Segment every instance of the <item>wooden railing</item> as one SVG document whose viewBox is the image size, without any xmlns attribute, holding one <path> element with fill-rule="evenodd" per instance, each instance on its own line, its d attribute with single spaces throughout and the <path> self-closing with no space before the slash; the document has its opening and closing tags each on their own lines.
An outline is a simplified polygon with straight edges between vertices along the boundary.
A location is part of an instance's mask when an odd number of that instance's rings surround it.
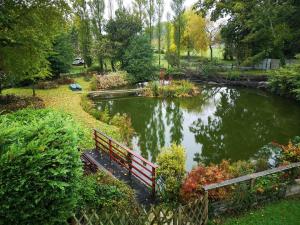
<svg viewBox="0 0 300 225">
<path fill-rule="evenodd" d="M 97 150 L 101 150 L 101 152 L 108 155 L 110 160 L 113 160 L 124 168 L 129 171 L 129 175 L 133 175 L 139 180 L 152 190 L 152 194 L 154 195 L 156 190 L 156 171 L 157 165 L 154 164 L 143 158 L 143 157 L 124 146 L 105 134 L 98 130 L 94 128 L 94 137 L 96 148 Z"/>
<path fill-rule="evenodd" d="M 239 177 L 223 181 L 224 182 L 215 183 L 203 186 L 203 188 L 205 191 L 209 191 L 217 188 L 221 188 L 232 185 L 247 181 L 251 181 L 256 179 L 260 177 L 266 176 L 277 173 L 289 170 L 295 168 L 300 167 L 300 162 L 296 162 L 298 163 L 292 163 L 288 165 L 284 166 L 282 166 L 267 170 Z"/>
</svg>

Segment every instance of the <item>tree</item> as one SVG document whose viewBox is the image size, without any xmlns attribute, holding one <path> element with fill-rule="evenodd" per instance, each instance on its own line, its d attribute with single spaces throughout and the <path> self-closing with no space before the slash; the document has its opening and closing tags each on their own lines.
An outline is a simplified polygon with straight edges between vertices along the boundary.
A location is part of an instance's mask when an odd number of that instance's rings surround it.
<svg viewBox="0 0 300 225">
<path fill-rule="evenodd" d="M 149 35 L 149 40 L 151 45 L 152 41 L 153 35 L 153 26 L 155 18 L 155 4 L 154 0 L 146 0 L 147 2 L 146 7 L 147 5 L 146 10 L 148 19 L 147 17 L 147 22 L 148 28 L 147 26 L 147 31 Z"/>
<path fill-rule="evenodd" d="M 104 0 L 93 0 L 89 2 L 90 9 L 90 13 L 93 30 L 94 35 L 95 39 L 95 42 L 101 42 L 102 36 L 102 31 L 104 16 L 105 4 Z M 102 54 L 97 54 L 97 56 L 100 68 L 100 72 L 103 72 L 103 59 Z"/>
<path fill-rule="evenodd" d="M 147 0 L 133 0 L 132 5 L 133 3 L 133 10 L 134 14 L 136 14 L 139 19 L 141 20 L 143 25 L 145 22 L 147 11 L 146 13 L 146 8 Z"/>
<path fill-rule="evenodd" d="M 188 58 L 190 58 L 190 51 L 195 50 L 199 52 L 199 51 L 203 51 L 207 49 L 208 45 L 208 40 L 205 29 L 206 27 L 206 22 L 204 18 L 200 15 L 196 14 L 193 10 L 189 10 L 185 11 L 184 16 L 186 23 L 186 28 L 184 32 L 183 39 L 183 45 L 186 49 L 187 50 Z"/>
<path fill-rule="evenodd" d="M 58 35 L 55 39 L 53 43 L 53 52 L 49 58 L 47 59 L 50 63 L 51 73 L 52 73 L 52 77 L 57 77 L 62 73 L 68 73 L 71 67 L 71 64 L 74 58 L 74 51 L 71 40 L 71 33 L 69 32 L 63 32 L 62 34 Z"/>
<path fill-rule="evenodd" d="M 264 58 L 280 58 L 283 63 L 286 56 L 293 57 L 299 49 L 295 43 L 299 43 L 300 29 L 299 23 L 297 24 L 293 21 L 299 19 L 299 13 L 300 5 L 299 1 L 291 0 L 280 0 L 274 1 L 268 0 L 256 1 L 231 0 L 227 1 L 226 4 L 221 3 L 217 0 L 205 0 L 203 1 L 198 1 L 195 7 L 203 13 L 211 13 L 211 20 L 215 21 L 226 16 L 230 16 L 228 23 L 222 27 L 221 33 L 227 47 L 227 52 L 234 53 L 238 61 L 247 64 L 252 64 L 258 62 Z"/>
<path fill-rule="evenodd" d="M 86 64 L 89 68 L 92 64 L 91 48 L 92 42 L 91 31 L 91 27 L 88 8 L 86 0 L 76 0 L 74 4 L 74 6 L 78 27 L 80 49 L 82 56 L 85 62 L 84 66 L 86 66 Z"/>
<path fill-rule="evenodd" d="M 208 21 L 205 26 L 205 30 L 207 34 L 208 45 L 210 50 L 210 59 L 212 62 L 213 58 L 213 46 L 221 41 L 220 40 L 219 36 L 219 31 L 218 26 L 215 25 L 212 21 Z"/>
<path fill-rule="evenodd" d="M 52 44 L 56 36 L 64 26 L 65 22 L 64 17 L 69 8 L 66 2 L 59 0 L 53 0 L 49 5 L 49 1 L 43 0 L 30 1 L 30 2 L 23 0 L 19 1 L 3 0 L 0 5 L 0 10 L 1 14 L 0 19 L 0 71 L 6 74 L 7 78 L 12 81 L 17 82 L 24 80 L 30 80 L 32 83 L 33 95 L 35 95 L 34 83 L 38 80 L 50 75 L 48 58 L 52 50 Z"/>
<path fill-rule="evenodd" d="M 124 62 L 124 66 L 125 70 L 133 76 L 135 81 L 139 81 L 152 80 L 154 79 L 154 75 L 155 69 L 154 64 L 153 49 L 152 49 L 150 44 L 145 36 L 137 36 L 131 40 L 130 44 L 125 53 Z"/>
<path fill-rule="evenodd" d="M 124 65 L 123 59 L 126 49 L 127 49 L 132 38 L 142 30 L 142 26 L 141 22 L 137 16 L 131 13 L 124 8 L 118 9 L 115 13 L 115 18 L 109 20 L 105 26 L 105 30 L 107 34 L 107 37 L 114 50 L 114 54 L 111 59 L 112 66 L 114 69 L 114 62 L 117 61 L 121 62 L 121 66 L 123 69 Z"/>
<path fill-rule="evenodd" d="M 159 61 L 159 66 L 160 68 L 161 58 L 161 22 L 164 10 L 164 1 L 162 0 L 156 0 L 157 10 L 156 8 L 158 19 L 158 25 L 157 23 L 158 29 L 158 45 Z"/>
<path fill-rule="evenodd" d="M 177 50 L 177 57 L 178 62 L 177 64 L 179 68 L 180 66 L 180 59 L 181 43 L 181 39 L 183 34 L 184 26 L 183 20 L 184 6 L 184 1 L 186 0 L 172 0 L 171 7 L 174 13 L 174 31 L 175 43 Z"/>
</svg>

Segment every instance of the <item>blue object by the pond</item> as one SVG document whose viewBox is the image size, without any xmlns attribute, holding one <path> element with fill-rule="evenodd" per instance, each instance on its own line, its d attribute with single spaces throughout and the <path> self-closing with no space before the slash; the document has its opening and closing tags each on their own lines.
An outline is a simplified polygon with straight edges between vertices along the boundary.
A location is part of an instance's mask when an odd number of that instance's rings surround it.
<svg viewBox="0 0 300 225">
<path fill-rule="evenodd" d="M 77 91 L 82 90 L 81 86 L 80 85 L 76 83 L 77 84 L 70 84 L 69 87 L 72 91 Z"/>
</svg>

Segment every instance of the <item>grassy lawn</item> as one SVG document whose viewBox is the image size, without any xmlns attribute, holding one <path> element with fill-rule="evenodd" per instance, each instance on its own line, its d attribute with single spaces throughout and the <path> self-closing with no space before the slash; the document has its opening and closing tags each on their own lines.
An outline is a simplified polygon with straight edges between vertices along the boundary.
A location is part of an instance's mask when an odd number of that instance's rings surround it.
<svg viewBox="0 0 300 225">
<path fill-rule="evenodd" d="M 73 92 L 69 89 L 68 85 L 62 85 L 55 89 L 41 90 L 36 90 L 36 94 L 44 100 L 46 107 L 52 108 L 57 110 L 61 110 L 68 113 L 72 115 L 75 120 L 79 122 L 84 130 L 85 136 L 86 141 L 87 139 L 87 145 L 83 147 L 88 148 L 92 146 L 93 142 L 91 136 L 93 128 L 98 128 L 109 135 L 113 136 L 115 138 L 119 139 L 118 130 L 116 127 L 106 124 L 96 119 L 92 116 L 83 110 L 80 104 L 82 94 Z M 31 95 L 32 95 L 32 90 L 29 88 L 11 88 L 3 91 L 4 94 Z M 89 90 L 89 82 L 84 80 L 82 76 L 74 79 L 80 84 L 84 90 Z"/>
<path fill-rule="evenodd" d="M 254 210 L 247 213 L 241 216 L 233 218 L 227 219 L 225 221 L 222 225 L 232 225 L 236 224 L 241 225 L 300 225 L 300 198 L 294 199 L 283 200 L 279 202 L 270 204 L 260 209 Z M 212 225 L 218 223 L 209 223 Z"/>
</svg>

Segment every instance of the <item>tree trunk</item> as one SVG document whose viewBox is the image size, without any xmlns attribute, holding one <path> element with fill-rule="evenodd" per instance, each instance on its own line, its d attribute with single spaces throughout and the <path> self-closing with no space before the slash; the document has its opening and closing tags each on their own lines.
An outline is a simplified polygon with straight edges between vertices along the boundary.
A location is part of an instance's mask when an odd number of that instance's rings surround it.
<svg viewBox="0 0 300 225">
<path fill-rule="evenodd" d="M 187 52 L 188 62 L 190 62 L 190 49 L 188 48 Z"/>
<path fill-rule="evenodd" d="M 213 58 L 213 52 L 212 45 L 209 45 L 210 51 L 210 59 L 212 62 Z"/>
<path fill-rule="evenodd" d="M 33 83 L 32 86 L 32 92 L 34 98 L 36 96 L 35 87 L 35 83 Z"/>
<path fill-rule="evenodd" d="M 103 63 L 103 59 L 102 56 L 99 56 L 99 63 L 100 69 L 100 73 L 103 73 L 104 69 Z"/>
<path fill-rule="evenodd" d="M 111 60 L 111 67 L 113 72 L 117 71 L 115 69 L 114 62 L 115 61 Z"/>
</svg>

